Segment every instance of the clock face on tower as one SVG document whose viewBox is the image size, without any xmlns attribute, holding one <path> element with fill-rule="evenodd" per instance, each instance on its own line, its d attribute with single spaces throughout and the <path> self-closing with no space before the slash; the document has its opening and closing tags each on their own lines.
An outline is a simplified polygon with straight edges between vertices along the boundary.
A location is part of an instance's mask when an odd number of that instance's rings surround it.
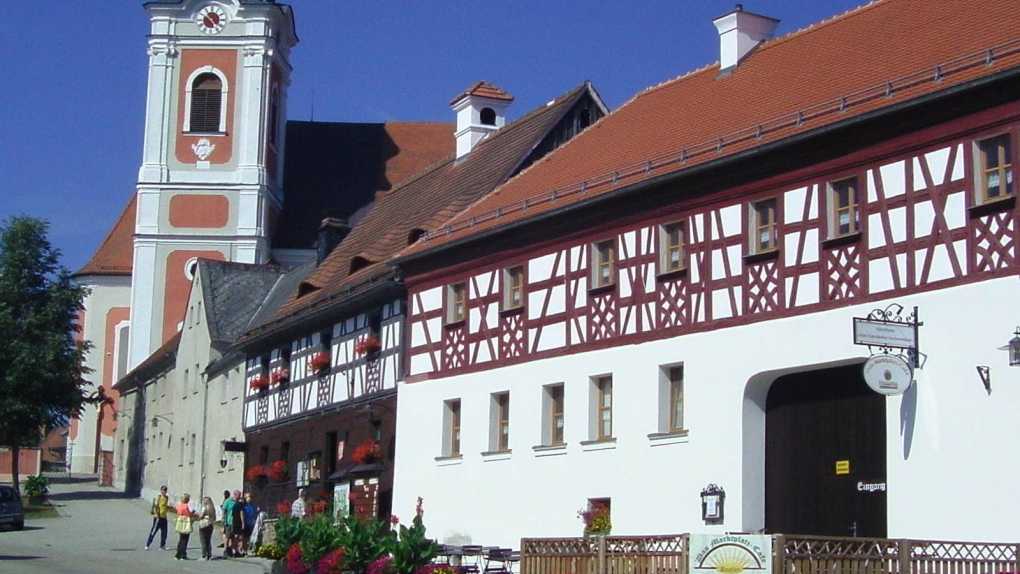
<svg viewBox="0 0 1020 574">
<path fill-rule="evenodd" d="M 220 6 L 210 5 L 201 9 L 196 16 L 196 23 L 201 31 L 207 34 L 215 34 L 221 32 L 227 21 L 227 14 Z"/>
</svg>

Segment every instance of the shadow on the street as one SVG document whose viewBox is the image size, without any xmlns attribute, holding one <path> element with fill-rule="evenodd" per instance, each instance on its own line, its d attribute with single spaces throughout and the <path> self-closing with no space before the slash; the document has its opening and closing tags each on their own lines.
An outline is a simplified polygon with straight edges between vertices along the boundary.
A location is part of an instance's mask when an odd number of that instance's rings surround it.
<svg viewBox="0 0 1020 574">
<path fill-rule="evenodd" d="M 95 491 L 79 491 L 51 494 L 47 497 L 52 501 L 90 500 L 128 499 L 133 497 L 123 492 L 111 490 L 99 490 Z"/>
<path fill-rule="evenodd" d="M 46 475 L 51 484 L 78 484 L 92 482 L 97 482 L 97 477 L 93 476 L 77 476 L 55 475 Z"/>
<path fill-rule="evenodd" d="M 34 560 L 44 558 L 41 556 L 37 556 L 29 555 L 25 556 L 5 555 L 0 555 L 0 561 L 27 560 Z"/>
</svg>

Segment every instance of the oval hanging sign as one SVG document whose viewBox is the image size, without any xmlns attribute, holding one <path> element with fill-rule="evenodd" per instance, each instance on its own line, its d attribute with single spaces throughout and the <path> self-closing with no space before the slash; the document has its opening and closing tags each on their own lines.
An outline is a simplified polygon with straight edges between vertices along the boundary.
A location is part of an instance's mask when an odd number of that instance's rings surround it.
<svg viewBox="0 0 1020 574">
<path fill-rule="evenodd" d="M 913 375 L 911 367 L 902 357 L 894 355 L 874 355 L 865 362 L 863 368 L 863 374 L 865 381 L 870 388 L 876 392 L 885 395 L 898 395 L 904 393 L 912 383 Z"/>
</svg>

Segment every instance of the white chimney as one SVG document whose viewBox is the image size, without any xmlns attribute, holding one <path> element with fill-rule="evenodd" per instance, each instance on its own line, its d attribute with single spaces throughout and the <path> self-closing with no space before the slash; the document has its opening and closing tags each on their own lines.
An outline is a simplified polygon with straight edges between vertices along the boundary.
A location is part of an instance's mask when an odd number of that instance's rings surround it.
<svg viewBox="0 0 1020 574">
<path fill-rule="evenodd" d="M 481 80 L 452 99 L 450 104 L 456 115 L 456 155 L 458 159 L 466 155 L 486 136 L 504 126 L 506 122 L 505 110 L 513 100 L 513 96 L 501 89 Z"/>
<path fill-rule="evenodd" d="M 713 22 L 718 31 L 720 40 L 720 71 L 725 72 L 736 66 L 743 58 L 761 42 L 770 38 L 778 23 L 777 19 L 744 11 L 742 4 L 737 4 L 733 11 L 717 18 Z"/>
</svg>

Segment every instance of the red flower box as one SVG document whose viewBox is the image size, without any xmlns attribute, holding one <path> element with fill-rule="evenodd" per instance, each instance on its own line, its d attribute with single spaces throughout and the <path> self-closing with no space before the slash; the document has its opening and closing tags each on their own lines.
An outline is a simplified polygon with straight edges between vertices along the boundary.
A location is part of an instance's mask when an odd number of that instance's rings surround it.
<svg viewBox="0 0 1020 574">
<path fill-rule="evenodd" d="M 373 440 L 366 440 L 358 445 L 353 451 L 351 457 L 354 462 L 358 464 L 370 464 L 378 461 L 381 457 L 381 451 L 377 442 Z"/>
<path fill-rule="evenodd" d="M 328 369 L 331 367 L 330 353 L 323 351 L 322 352 L 318 352 L 312 355 L 309 360 L 309 364 L 313 372 L 319 373 Z"/>
<path fill-rule="evenodd" d="M 286 461 L 280 460 L 276 460 L 267 468 L 267 474 L 273 481 L 281 481 L 287 478 L 288 472 L 288 465 Z"/>
<path fill-rule="evenodd" d="M 261 374 L 252 378 L 249 384 L 251 389 L 257 391 L 262 391 L 268 389 L 269 385 L 269 379 L 265 374 Z"/>
<path fill-rule="evenodd" d="M 378 338 L 373 335 L 369 335 L 358 342 L 355 347 L 356 354 L 362 355 L 375 353 L 380 351 L 382 347 L 381 343 Z"/>
<path fill-rule="evenodd" d="M 289 516 L 291 512 L 292 506 L 289 501 L 283 501 L 276 504 L 276 510 L 279 515 L 285 516 Z"/>
<path fill-rule="evenodd" d="M 271 378 L 271 384 L 277 385 L 290 381 L 290 374 L 289 369 L 278 369 L 272 373 Z"/>
<path fill-rule="evenodd" d="M 261 465 L 255 465 L 248 468 L 245 472 L 245 479 L 249 482 L 253 483 L 266 476 L 267 472 L 265 468 Z"/>
</svg>

